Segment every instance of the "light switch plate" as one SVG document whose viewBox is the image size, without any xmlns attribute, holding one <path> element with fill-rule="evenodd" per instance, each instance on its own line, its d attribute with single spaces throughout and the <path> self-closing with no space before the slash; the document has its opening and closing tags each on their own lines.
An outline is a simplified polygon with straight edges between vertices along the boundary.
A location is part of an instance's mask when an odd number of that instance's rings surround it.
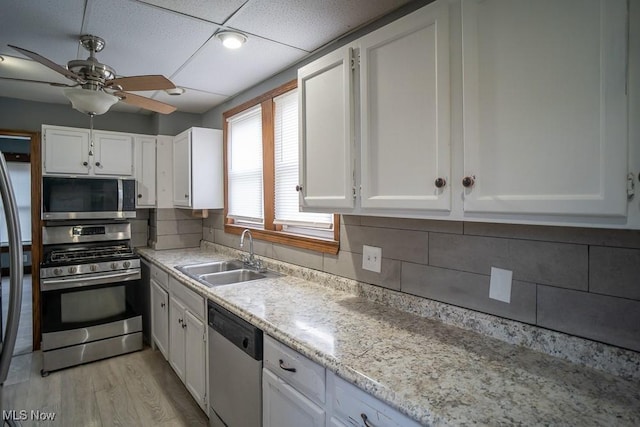
<svg viewBox="0 0 640 427">
<path fill-rule="evenodd" d="M 363 269 L 379 273 L 381 272 L 381 264 L 382 252 L 381 248 L 371 246 L 363 245 L 363 258 L 362 267 Z"/>
<path fill-rule="evenodd" d="M 508 303 L 510 303 L 513 271 L 492 267 L 491 272 L 489 298 Z"/>
</svg>

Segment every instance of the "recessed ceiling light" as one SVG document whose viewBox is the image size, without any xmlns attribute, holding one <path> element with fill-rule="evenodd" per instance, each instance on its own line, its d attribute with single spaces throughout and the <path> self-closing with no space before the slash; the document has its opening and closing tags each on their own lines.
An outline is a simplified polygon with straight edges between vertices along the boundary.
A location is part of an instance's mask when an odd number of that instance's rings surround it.
<svg viewBox="0 0 640 427">
<path fill-rule="evenodd" d="M 185 89 L 181 87 L 174 87 L 176 88 L 165 89 L 165 92 L 169 95 L 176 96 L 183 95 L 181 94 L 185 93 Z"/>
<path fill-rule="evenodd" d="M 236 49 L 242 46 L 247 40 L 247 36 L 239 32 L 228 30 L 224 30 L 216 33 L 216 37 L 220 40 L 224 46 L 230 49 Z"/>
</svg>

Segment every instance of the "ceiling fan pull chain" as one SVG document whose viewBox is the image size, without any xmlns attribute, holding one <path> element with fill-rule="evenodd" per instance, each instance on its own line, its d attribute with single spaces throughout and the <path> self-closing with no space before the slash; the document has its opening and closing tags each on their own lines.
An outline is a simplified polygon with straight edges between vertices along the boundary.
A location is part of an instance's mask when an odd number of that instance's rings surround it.
<svg viewBox="0 0 640 427">
<path fill-rule="evenodd" d="M 90 118 L 90 147 L 88 155 L 91 156 L 95 155 L 94 154 L 93 152 L 94 144 L 93 125 L 93 120 L 94 116 L 93 114 L 89 114 Z"/>
</svg>

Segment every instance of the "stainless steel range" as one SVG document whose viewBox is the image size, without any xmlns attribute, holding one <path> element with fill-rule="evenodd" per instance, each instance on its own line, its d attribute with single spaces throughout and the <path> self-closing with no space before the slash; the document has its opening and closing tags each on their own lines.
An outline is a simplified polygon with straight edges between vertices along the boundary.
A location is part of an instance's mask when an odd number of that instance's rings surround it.
<svg viewBox="0 0 640 427">
<path fill-rule="evenodd" d="M 126 221 L 100 224 L 56 224 L 43 227 L 43 260 L 40 271 L 41 285 L 43 376 L 51 371 L 142 349 L 141 282 L 140 260 L 131 247 L 131 227 Z"/>
</svg>

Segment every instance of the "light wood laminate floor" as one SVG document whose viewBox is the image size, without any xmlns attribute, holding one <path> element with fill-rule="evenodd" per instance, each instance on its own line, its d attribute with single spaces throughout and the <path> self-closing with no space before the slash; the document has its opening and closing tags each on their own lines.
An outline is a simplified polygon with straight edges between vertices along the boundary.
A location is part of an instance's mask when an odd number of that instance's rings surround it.
<svg viewBox="0 0 640 427">
<path fill-rule="evenodd" d="M 41 351 L 13 357 L 8 379 L 0 390 L 1 406 L 3 410 L 27 410 L 27 418 L 31 418 L 31 411 L 40 411 L 44 413 L 56 413 L 53 422 L 20 421 L 22 426 L 152 426 L 156 427 L 175 426 L 207 426 L 208 420 L 159 351 L 145 350 L 54 372 L 43 378 L 40 374 L 42 356 Z"/>
</svg>

